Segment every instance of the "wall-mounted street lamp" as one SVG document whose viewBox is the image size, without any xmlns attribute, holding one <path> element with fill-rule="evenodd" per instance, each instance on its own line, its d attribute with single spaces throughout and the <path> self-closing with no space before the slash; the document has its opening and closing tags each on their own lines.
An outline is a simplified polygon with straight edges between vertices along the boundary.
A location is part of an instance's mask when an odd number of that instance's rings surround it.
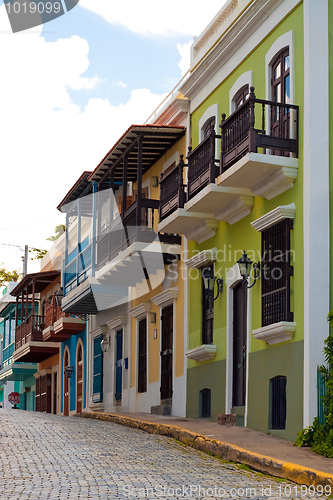
<svg viewBox="0 0 333 500">
<path fill-rule="evenodd" d="M 65 373 L 66 378 L 70 379 L 71 378 L 74 371 L 74 369 L 75 368 L 67 366 L 69 367 L 65 367 L 64 371 Z"/>
<path fill-rule="evenodd" d="M 108 351 L 110 344 L 110 337 L 105 335 L 103 335 L 103 337 L 101 341 L 101 348 L 104 354 L 105 353 Z"/>
<path fill-rule="evenodd" d="M 223 290 L 223 278 L 219 278 L 214 275 L 213 271 L 209 268 L 204 268 L 202 271 L 202 276 L 204 284 L 205 296 L 206 300 L 213 302 L 215 301 L 222 292 Z M 215 298 L 214 295 L 215 284 L 216 282 L 217 292 Z"/>
<path fill-rule="evenodd" d="M 241 257 L 237 262 L 239 266 L 239 270 L 241 275 L 243 279 L 243 285 L 247 287 L 245 288 L 250 288 L 254 286 L 256 282 L 260 277 L 260 262 L 254 263 L 249 259 L 244 249 L 242 256 Z M 254 282 L 250 286 L 248 281 L 251 271 L 251 267 L 253 263 L 254 276 L 253 274 L 254 280 Z"/>
</svg>

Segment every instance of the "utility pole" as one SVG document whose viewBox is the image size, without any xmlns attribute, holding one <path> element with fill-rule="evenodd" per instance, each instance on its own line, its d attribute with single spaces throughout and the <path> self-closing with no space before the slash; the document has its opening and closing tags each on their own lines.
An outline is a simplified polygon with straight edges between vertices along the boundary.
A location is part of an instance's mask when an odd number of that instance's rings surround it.
<svg viewBox="0 0 333 500">
<path fill-rule="evenodd" d="M 25 245 L 24 252 L 24 256 L 22 257 L 23 263 L 23 276 L 26 276 L 27 272 L 28 254 L 28 245 Z"/>
</svg>

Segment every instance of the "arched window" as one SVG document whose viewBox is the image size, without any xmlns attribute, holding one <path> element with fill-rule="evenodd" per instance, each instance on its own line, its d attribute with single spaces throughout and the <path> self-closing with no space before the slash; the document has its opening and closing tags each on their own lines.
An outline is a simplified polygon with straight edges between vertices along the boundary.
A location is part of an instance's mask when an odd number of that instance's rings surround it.
<svg viewBox="0 0 333 500">
<path fill-rule="evenodd" d="M 210 117 L 205 123 L 202 129 L 203 139 L 207 138 L 210 134 L 210 131 L 213 126 L 215 130 L 215 124 L 216 122 L 215 117 Z"/>
<path fill-rule="evenodd" d="M 275 101 L 287 104 L 291 102 L 290 97 L 290 65 L 289 48 L 282 51 L 275 59 L 272 64 L 272 100 Z"/>
<path fill-rule="evenodd" d="M 235 110 L 239 108 L 249 97 L 249 85 L 247 84 L 241 88 L 239 89 L 233 98 L 233 101 L 235 106 Z"/>
</svg>

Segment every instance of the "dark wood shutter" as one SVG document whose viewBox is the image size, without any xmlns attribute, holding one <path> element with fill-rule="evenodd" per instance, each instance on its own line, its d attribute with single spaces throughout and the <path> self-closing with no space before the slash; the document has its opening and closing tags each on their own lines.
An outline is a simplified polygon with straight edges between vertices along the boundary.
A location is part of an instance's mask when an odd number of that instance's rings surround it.
<svg viewBox="0 0 333 500">
<path fill-rule="evenodd" d="M 147 322 L 146 318 L 139 321 L 139 337 L 138 348 L 139 346 L 138 355 L 138 392 L 142 393 L 147 391 Z"/>
<path fill-rule="evenodd" d="M 285 429 L 286 417 L 286 392 L 287 378 L 284 376 L 276 376 L 270 380 L 270 413 L 271 417 L 270 428 L 273 429 Z"/>
<path fill-rule="evenodd" d="M 173 368 L 172 364 L 173 358 L 173 304 L 162 309 L 162 315 L 161 350 L 160 354 L 161 358 L 161 389 L 160 387 L 161 401 L 172 398 L 173 391 L 172 384 L 172 374 Z"/>
<path fill-rule="evenodd" d="M 103 401 L 103 354 L 102 350 L 101 343 L 103 336 L 99 335 L 100 336 L 95 337 L 93 341 L 93 402 L 99 402 Z"/>
<path fill-rule="evenodd" d="M 201 278 L 202 282 L 202 344 L 213 344 L 213 329 L 214 307 L 214 301 L 206 299 L 204 284 L 203 278 Z M 213 265 L 210 265 L 209 268 L 214 273 Z"/>
<path fill-rule="evenodd" d="M 293 227 L 293 223 L 291 219 L 286 219 L 281 222 L 267 229 L 262 232 L 262 274 L 261 278 L 262 294 L 262 326 L 265 326 L 283 321 L 293 321 L 293 314 L 290 310 L 290 278 L 293 274 L 293 268 L 290 264 L 290 231 Z"/>
<path fill-rule="evenodd" d="M 207 388 L 206 388 L 200 391 L 200 418 L 211 418 L 211 390 Z"/>
</svg>

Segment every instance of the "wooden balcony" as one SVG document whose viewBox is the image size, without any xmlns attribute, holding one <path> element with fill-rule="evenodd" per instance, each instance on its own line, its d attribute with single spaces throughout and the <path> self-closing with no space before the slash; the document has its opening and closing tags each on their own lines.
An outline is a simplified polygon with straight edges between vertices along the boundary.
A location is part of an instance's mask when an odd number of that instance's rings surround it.
<svg viewBox="0 0 333 500">
<path fill-rule="evenodd" d="M 43 333 L 43 340 L 49 342 L 63 342 L 73 335 L 79 333 L 85 329 L 85 322 L 81 319 L 75 316 L 69 314 L 62 311 L 61 306 L 57 304 L 55 296 L 53 295 L 45 307 L 45 321 Z"/>
<path fill-rule="evenodd" d="M 270 199 L 292 187 L 297 176 L 298 164 L 298 146 L 299 112 L 298 106 L 259 99 L 255 96 L 253 86 L 248 100 L 227 119 L 223 113 L 222 117 L 221 128 L 221 150 L 220 175 L 217 180 L 217 186 L 249 189 L 253 195 L 260 196 Z"/>
<path fill-rule="evenodd" d="M 299 110 L 298 106 L 257 99 L 252 86 L 249 99 L 227 119 L 222 114 L 221 136 L 217 136 L 212 128 L 207 138 L 188 155 L 188 181 L 185 187 L 182 181 L 184 164 L 180 164 L 167 176 L 161 179 L 161 193 L 159 231 L 183 234 L 189 239 L 201 243 L 215 234 L 219 220 L 233 224 L 249 214 L 252 208 L 254 196 L 261 196 L 270 199 L 292 187 L 297 176 L 298 164 L 298 144 Z M 221 153 L 219 165 L 215 157 L 216 141 L 221 138 Z"/>
<path fill-rule="evenodd" d="M 20 361 L 21 362 L 39 362 L 53 355 L 58 353 L 58 345 L 51 343 L 43 343 L 43 333 L 45 321 L 45 317 L 40 315 L 32 314 L 24 320 L 21 324 L 16 327 L 15 336 L 15 350 L 13 354 L 13 358 L 14 362 Z"/>
</svg>

